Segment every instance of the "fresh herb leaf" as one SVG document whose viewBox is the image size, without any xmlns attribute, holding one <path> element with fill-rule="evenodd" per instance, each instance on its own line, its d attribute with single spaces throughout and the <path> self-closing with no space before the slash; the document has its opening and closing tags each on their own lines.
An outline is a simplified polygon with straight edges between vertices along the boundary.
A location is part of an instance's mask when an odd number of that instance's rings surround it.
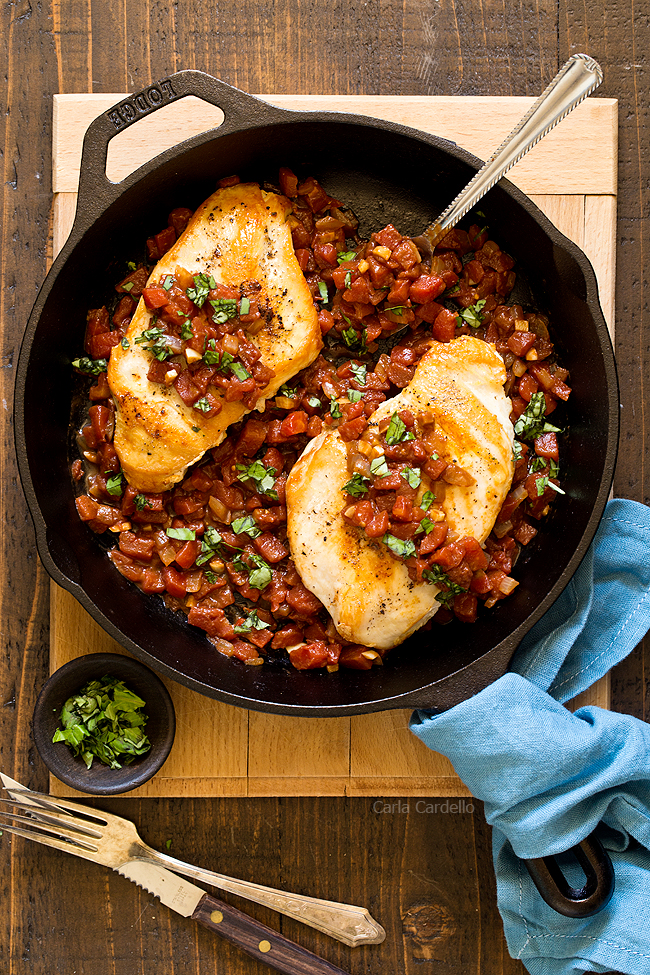
<svg viewBox="0 0 650 975">
<path fill-rule="evenodd" d="M 129 340 L 125 337 L 123 337 L 120 343 L 123 349 L 127 350 L 131 347 L 130 346 Z"/>
<path fill-rule="evenodd" d="M 382 542 L 396 555 L 400 558 L 405 559 L 415 556 L 416 552 L 415 544 L 410 540 L 402 540 L 387 532 L 382 538 Z"/>
<path fill-rule="evenodd" d="M 215 556 L 220 556 L 223 551 L 223 539 L 221 535 L 214 527 L 207 526 L 201 541 L 201 550 L 196 560 L 197 567 L 211 561 Z M 216 581 L 216 578 L 207 581 Z"/>
<path fill-rule="evenodd" d="M 359 391 L 353 389 L 349 389 L 347 393 L 347 397 L 350 403 L 355 403 L 361 401 L 362 397 L 362 393 Z"/>
<path fill-rule="evenodd" d="M 106 482 L 106 488 L 109 494 L 116 496 L 121 496 L 123 489 L 123 476 L 121 472 L 110 475 Z"/>
<path fill-rule="evenodd" d="M 461 319 L 461 324 L 466 324 L 473 328 L 478 328 L 481 324 L 483 320 L 482 310 L 486 303 L 486 299 L 481 299 L 474 304 L 461 310 L 458 317 Z"/>
<path fill-rule="evenodd" d="M 337 256 L 337 261 L 339 265 L 344 263 L 355 259 L 356 255 L 356 251 L 342 251 Z"/>
<path fill-rule="evenodd" d="M 241 623 L 233 625 L 236 633 L 241 634 L 249 633 L 253 630 L 261 630 L 269 628 L 269 624 L 259 619 L 258 614 L 256 610 L 251 610 L 243 620 Z"/>
<path fill-rule="evenodd" d="M 126 281 L 128 282 L 125 282 L 121 285 L 122 289 L 128 293 L 129 292 L 133 289 L 134 285 L 134 283 L 130 281 Z"/>
<path fill-rule="evenodd" d="M 194 408 L 204 413 L 210 412 L 214 407 L 212 403 L 204 396 L 198 399 L 194 404 Z"/>
<path fill-rule="evenodd" d="M 449 608 L 452 604 L 454 595 L 463 593 L 465 590 L 457 584 L 452 582 L 449 577 L 440 566 L 434 563 L 431 567 L 423 572 L 423 579 L 429 584 L 443 587 L 434 598 L 443 605 Z"/>
<path fill-rule="evenodd" d="M 424 532 L 428 535 L 432 531 L 436 524 L 425 516 L 419 524 L 418 528 L 416 529 L 416 533 Z"/>
<path fill-rule="evenodd" d="M 341 488 L 353 497 L 359 497 L 368 492 L 368 487 L 369 479 L 358 472 L 355 472 L 347 483 Z"/>
<path fill-rule="evenodd" d="M 107 360 L 103 359 L 94 360 L 84 356 L 72 361 L 72 366 L 79 371 L 91 375 L 98 375 L 107 370 Z"/>
<path fill-rule="evenodd" d="M 344 342 L 348 348 L 362 352 L 366 352 L 366 330 L 364 329 L 360 332 L 359 332 L 351 326 L 350 328 L 343 330 L 341 334 Z"/>
<path fill-rule="evenodd" d="M 253 482 L 258 493 L 265 495 L 277 501 L 277 494 L 274 489 L 275 485 L 275 469 L 271 467 L 267 469 L 260 461 L 254 461 L 249 465 L 244 465 L 240 464 L 236 465 L 236 469 L 241 472 L 238 475 L 238 480 L 245 482 L 249 481 Z"/>
<path fill-rule="evenodd" d="M 60 715 L 61 727 L 57 729 L 52 739 L 54 743 L 64 741 L 77 757 L 81 757 L 89 769 L 92 765 L 93 759 L 97 758 L 112 769 L 118 769 L 150 750 L 151 745 L 143 729 L 148 717 L 141 711 L 146 702 L 114 677 L 106 676 L 100 680 L 89 682 L 65 702 Z"/>
<path fill-rule="evenodd" d="M 234 358 L 230 353 L 224 352 L 220 353 L 216 348 L 216 344 L 214 339 L 208 340 L 207 347 L 203 355 L 203 361 L 208 365 L 216 365 L 221 372 L 225 372 L 234 360 Z"/>
<path fill-rule="evenodd" d="M 405 479 L 411 488 L 418 488 L 421 482 L 421 474 L 420 470 L 411 468 L 407 466 L 400 471 L 400 476 Z"/>
<path fill-rule="evenodd" d="M 138 511 L 142 511 L 147 508 L 151 507 L 151 503 L 149 499 L 144 495 L 139 493 L 133 498 L 135 506 Z"/>
<path fill-rule="evenodd" d="M 376 477 L 382 478 L 388 476 L 390 472 L 387 464 L 385 455 L 381 454 L 372 460 L 370 466 L 370 472 Z"/>
<path fill-rule="evenodd" d="M 167 291 L 169 291 L 173 285 L 174 281 L 173 275 L 169 274 L 164 277 L 161 283 L 162 288 Z"/>
<path fill-rule="evenodd" d="M 127 263 L 127 267 L 130 271 L 134 271 L 137 270 L 137 265 L 132 261 L 128 261 Z"/>
<path fill-rule="evenodd" d="M 284 383 L 279 389 L 276 395 L 282 396 L 288 398 L 293 399 L 297 398 L 297 387 L 290 387 L 288 383 Z"/>
<path fill-rule="evenodd" d="M 364 364 L 350 363 L 350 368 L 357 383 L 362 386 L 366 384 L 367 372 L 367 366 Z"/>
<path fill-rule="evenodd" d="M 253 538 L 258 537 L 262 532 L 252 515 L 247 515 L 233 520 L 231 527 L 235 534 L 246 534 Z"/>
<path fill-rule="evenodd" d="M 330 404 L 330 414 L 332 418 L 337 419 L 342 417 L 342 413 L 337 400 L 333 399 Z"/>
<path fill-rule="evenodd" d="M 213 308 L 213 313 L 212 318 L 215 323 L 219 324 L 223 324 L 230 319 L 236 317 L 237 313 L 237 303 L 235 299 L 225 299 L 210 299 L 210 304 Z"/>
<path fill-rule="evenodd" d="M 514 428 L 515 434 L 525 440 L 531 440 L 547 432 L 561 432 L 560 429 L 547 422 L 545 418 L 546 403 L 544 393 L 540 391 L 533 394 L 525 410 L 516 421 Z"/>
<path fill-rule="evenodd" d="M 329 300 L 329 295 L 327 286 L 324 281 L 319 281 L 318 284 L 319 293 L 323 303 L 327 303 Z"/>
<path fill-rule="evenodd" d="M 320 399 L 314 396 L 309 396 L 307 399 L 307 404 L 311 407 L 316 409 L 321 407 L 322 403 Z"/>
<path fill-rule="evenodd" d="M 196 539 L 196 533 L 194 530 L 186 528 L 170 528 L 172 527 L 166 529 L 166 535 L 171 538 L 178 540 L 188 541 L 192 541 Z"/>
<path fill-rule="evenodd" d="M 414 434 L 410 431 L 408 431 L 406 425 L 396 412 L 391 417 L 390 422 L 385 434 L 386 443 L 391 446 L 406 441 L 414 439 Z"/>
<path fill-rule="evenodd" d="M 206 300 L 211 289 L 216 287 L 216 282 L 212 276 L 209 279 L 203 272 L 193 276 L 194 286 L 187 289 L 186 293 L 188 298 L 198 307 L 202 307 Z"/>
<path fill-rule="evenodd" d="M 230 370 L 234 375 L 238 381 L 242 382 L 249 378 L 250 378 L 250 374 L 242 363 L 237 361 L 230 362 Z"/>
<path fill-rule="evenodd" d="M 136 338 L 135 342 L 154 355 L 154 357 L 160 361 L 164 361 L 169 358 L 174 354 L 168 345 L 166 333 L 160 327 L 154 327 L 144 331 L 141 335 Z M 148 345 L 144 343 L 151 343 Z"/>
<path fill-rule="evenodd" d="M 436 499 L 435 494 L 431 491 L 425 491 L 425 492 L 420 502 L 420 506 L 423 510 L 427 510 L 435 503 Z"/>
<path fill-rule="evenodd" d="M 194 333 L 193 332 L 191 321 L 187 318 L 181 325 L 181 333 L 180 337 L 184 340 L 188 340 L 192 338 Z"/>
<path fill-rule="evenodd" d="M 248 315 L 250 311 L 250 299 L 245 296 L 241 298 L 239 308 L 239 315 L 242 316 Z"/>
<path fill-rule="evenodd" d="M 238 557 L 233 563 L 237 571 L 247 572 L 249 585 L 253 588 L 261 590 L 265 589 L 271 581 L 272 575 L 272 571 L 268 563 L 260 556 L 255 553 L 249 553 L 246 557 L 249 561 L 247 563 L 242 557 Z M 252 561 L 252 565 L 248 563 Z"/>
</svg>

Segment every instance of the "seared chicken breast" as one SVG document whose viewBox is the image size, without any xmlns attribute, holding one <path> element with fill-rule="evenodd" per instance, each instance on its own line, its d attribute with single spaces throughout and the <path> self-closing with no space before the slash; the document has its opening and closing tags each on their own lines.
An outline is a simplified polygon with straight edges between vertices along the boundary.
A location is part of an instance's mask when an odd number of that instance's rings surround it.
<svg viewBox="0 0 650 975">
<path fill-rule="evenodd" d="M 261 361 L 276 373 L 260 394 L 255 407 L 262 409 L 267 398 L 273 397 L 281 385 L 315 359 L 323 343 L 314 302 L 294 253 L 288 217 L 292 204 L 284 197 L 263 191 L 257 184 L 239 184 L 218 190 L 196 211 L 182 235 L 156 266 L 148 282 L 153 285 L 180 266 L 194 275 L 201 273 L 212 277 L 220 284 L 237 287 L 247 281 L 257 281 L 261 286 L 260 296 L 272 309 L 260 331 L 250 338 L 261 352 Z M 162 492 L 183 478 L 186 468 L 200 459 L 206 450 L 222 442 L 229 427 L 250 410 L 240 401 L 226 402 L 221 391 L 213 388 L 214 395 L 222 401 L 222 411 L 209 419 L 183 401 L 174 387 L 152 382 L 146 377 L 153 357 L 135 340 L 152 325 L 153 314 L 141 298 L 126 334 L 128 342 L 113 349 L 108 365 L 108 380 L 117 408 L 114 444 L 128 482 L 142 492 Z"/>
<path fill-rule="evenodd" d="M 404 564 L 391 557 L 386 547 L 346 522 L 340 513 L 345 503 L 344 486 L 349 479 L 346 445 L 335 430 L 314 438 L 293 467 L 286 486 L 288 535 L 292 556 L 304 584 L 323 602 L 343 639 L 381 649 L 395 647 L 430 619 L 438 608 L 436 585 L 413 583 Z M 473 484 L 447 484 L 442 506 L 450 528 L 460 535 L 471 535 L 482 544 L 490 533 L 511 483 L 514 471 L 514 430 L 509 418 L 511 405 L 503 390 L 506 374 L 502 359 L 489 343 L 464 335 L 447 343 L 434 342 L 418 364 L 412 382 L 395 397 L 381 404 L 371 417 L 369 426 L 378 426 L 381 420 L 403 409 L 435 418 L 436 430 L 444 435 L 443 461 L 455 464 L 472 476 Z"/>
</svg>

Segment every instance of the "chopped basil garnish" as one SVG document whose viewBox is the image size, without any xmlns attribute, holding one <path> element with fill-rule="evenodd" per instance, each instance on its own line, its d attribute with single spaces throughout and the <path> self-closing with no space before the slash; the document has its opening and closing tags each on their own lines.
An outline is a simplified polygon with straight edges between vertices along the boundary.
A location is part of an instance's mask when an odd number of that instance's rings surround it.
<svg viewBox="0 0 650 975">
<path fill-rule="evenodd" d="M 252 515 L 248 515 L 233 520 L 231 527 L 235 534 L 246 534 L 253 538 L 258 537 L 262 532 Z"/>
<path fill-rule="evenodd" d="M 359 497 L 368 492 L 368 479 L 361 474 L 356 472 L 344 486 L 343 484 L 343 490 L 354 497 Z"/>
<path fill-rule="evenodd" d="M 367 366 L 364 364 L 351 363 L 350 368 L 356 381 L 361 385 L 366 385 L 367 370 Z"/>
<path fill-rule="evenodd" d="M 421 474 L 420 470 L 406 467 L 400 471 L 400 476 L 405 479 L 411 488 L 418 488 L 421 482 Z"/>
<path fill-rule="evenodd" d="M 212 584 L 216 583 L 217 579 L 216 574 L 210 570 L 204 570 L 205 577 L 208 583 Z M 197 564 L 200 562 L 197 558 Z"/>
<path fill-rule="evenodd" d="M 546 401 L 543 392 L 539 391 L 532 395 L 528 405 L 516 422 L 514 428 L 515 434 L 525 440 L 535 438 L 545 432 L 561 432 L 559 428 L 552 425 L 545 420 Z"/>
<path fill-rule="evenodd" d="M 425 532 L 427 535 L 432 531 L 436 524 L 429 519 L 430 518 L 425 517 L 420 523 L 415 533 Z"/>
<path fill-rule="evenodd" d="M 205 396 L 198 399 L 194 404 L 194 408 L 204 413 L 210 412 L 214 407 Z"/>
<path fill-rule="evenodd" d="M 161 285 L 164 290 L 169 291 L 173 284 L 174 280 L 173 275 L 169 274 L 164 277 L 161 283 Z"/>
<path fill-rule="evenodd" d="M 129 340 L 125 337 L 123 337 L 120 344 L 121 344 L 122 348 L 126 350 L 130 348 L 130 345 Z"/>
<path fill-rule="evenodd" d="M 345 288 L 348 289 L 351 287 L 352 280 L 351 277 L 351 273 L 352 272 L 348 271 L 345 276 L 344 282 L 345 284 Z"/>
<path fill-rule="evenodd" d="M 436 600 L 446 607 L 450 607 L 454 595 L 462 593 L 466 591 L 460 586 L 452 582 L 449 577 L 439 565 L 433 564 L 430 569 L 423 571 L 423 580 L 432 585 L 442 586 L 446 587 L 436 595 Z"/>
<path fill-rule="evenodd" d="M 210 339 L 207 344 L 207 348 L 203 355 L 203 361 L 208 365 L 214 365 L 218 367 L 219 371 L 224 372 L 228 369 L 234 360 L 234 357 L 229 353 L 225 351 L 221 353 L 216 350 L 215 339 Z"/>
<path fill-rule="evenodd" d="M 348 389 L 347 396 L 350 403 L 354 403 L 359 402 L 362 398 L 362 392 L 352 389 Z"/>
<path fill-rule="evenodd" d="M 386 443 L 392 446 L 401 442 L 414 439 L 414 434 L 406 429 L 406 425 L 396 412 L 391 417 L 390 422 L 385 434 Z"/>
<path fill-rule="evenodd" d="M 196 533 L 194 530 L 186 528 L 166 528 L 166 535 L 171 538 L 178 540 L 188 541 L 192 541 L 196 539 Z"/>
<path fill-rule="evenodd" d="M 85 685 L 64 703 L 60 716 L 62 727 L 56 730 L 52 739 L 53 743 L 65 742 L 75 755 L 82 758 L 89 769 L 95 757 L 112 769 L 119 769 L 150 750 L 151 745 L 143 729 L 147 721 L 147 716 L 142 710 L 146 702 L 126 687 L 122 681 L 106 675 L 100 680 L 92 681 Z"/>
<path fill-rule="evenodd" d="M 323 303 L 327 303 L 329 301 L 329 297 L 327 285 L 323 281 L 319 281 L 318 284 L 319 293 Z"/>
<path fill-rule="evenodd" d="M 108 477 L 106 484 L 107 491 L 114 496 L 121 496 L 123 489 L 123 476 L 121 472 L 119 473 L 115 473 Z"/>
<path fill-rule="evenodd" d="M 107 361 L 104 359 L 93 360 L 85 356 L 72 361 L 72 366 L 79 371 L 91 375 L 98 375 L 107 370 Z"/>
<path fill-rule="evenodd" d="M 164 361 L 169 358 L 174 354 L 166 342 L 167 337 L 162 328 L 154 327 L 144 331 L 142 334 L 135 339 L 136 344 L 142 345 L 144 349 L 151 352 L 158 361 Z M 151 344 L 146 345 L 147 341 Z"/>
<path fill-rule="evenodd" d="M 251 610 L 240 624 L 235 624 L 234 629 L 236 633 L 241 634 L 249 633 L 253 630 L 261 630 L 269 628 L 269 624 L 259 619 L 258 615 L 256 610 Z"/>
<path fill-rule="evenodd" d="M 366 331 L 364 328 L 360 333 L 352 327 L 350 327 L 341 333 L 345 345 L 349 348 L 358 350 L 362 352 L 366 350 Z"/>
<path fill-rule="evenodd" d="M 137 270 L 137 265 L 132 261 L 128 261 L 127 263 L 127 267 L 130 271 L 134 271 Z"/>
<path fill-rule="evenodd" d="M 311 407 L 316 409 L 321 407 L 322 403 L 320 399 L 314 396 L 309 396 L 307 399 L 307 404 Z"/>
<path fill-rule="evenodd" d="M 382 542 L 389 548 L 391 552 L 401 558 L 405 559 L 415 556 L 416 552 L 415 544 L 410 540 L 402 540 L 387 532 L 382 538 Z"/>
<path fill-rule="evenodd" d="M 133 500 L 136 508 L 138 511 L 142 511 L 146 508 L 150 508 L 152 506 L 150 501 L 145 495 L 141 494 L 136 494 Z"/>
<path fill-rule="evenodd" d="M 240 299 L 239 313 L 241 317 L 249 314 L 250 310 L 250 301 L 248 297 L 245 296 Z"/>
<path fill-rule="evenodd" d="M 279 389 L 276 395 L 282 396 L 288 398 L 293 399 L 297 398 L 297 387 L 290 387 L 288 383 L 284 383 Z"/>
<path fill-rule="evenodd" d="M 194 302 L 198 307 L 202 307 L 208 296 L 210 290 L 216 287 L 216 281 L 211 275 L 209 279 L 203 272 L 193 276 L 194 286 L 187 289 L 186 293 L 188 298 Z"/>
<path fill-rule="evenodd" d="M 425 511 L 429 509 L 435 502 L 436 498 L 435 494 L 431 491 L 425 491 L 420 503 L 420 507 Z"/>
<path fill-rule="evenodd" d="M 216 556 L 221 554 L 222 550 L 223 540 L 221 535 L 214 527 L 207 526 L 201 541 L 201 550 L 199 555 L 196 559 L 197 566 L 201 566 L 210 561 Z M 208 581 L 217 581 L 213 579 Z"/>
<path fill-rule="evenodd" d="M 242 382 L 249 378 L 250 378 L 250 374 L 242 363 L 237 361 L 233 361 L 230 365 L 230 370 L 234 375 L 238 381 Z"/>
<path fill-rule="evenodd" d="M 277 500 L 277 494 L 274 489 L 275 485 L 275 469 L 271 467 L 267 469 L 260 461 L 255 461 L 248 465 L 237 464 L 236 469 L 240 472 L 237 479 L 243 482 L 252 481 L 257 492 L 273 499 Z"/>
<path fill-rule="evenodd" d="M 187 318 L 181 325 L 181 339 L 185 340 L 189 340 L 193 337 L 193 333 L 191 321 Z"/>
<path fill-rule="evenodd" d="M 235 299 L 211 299 L 210 303 L 214 310 L 212 317 L 214 322 L 218 324 L 222 324 L 232 318 L 236 317 L 237 313 L 237 303 Z"/>
<path fill-rule="evenodd" d="M 486 303 L 486 299 L 481 299 L 473 305 L 461 310 L 458 317 L 460 318 L 462 324 L 466 324 L 473 328 L 478 328 L 481 324 L 483 320 L 482 310 Z"/>
<path fill-rule="evenodd" d="M 376 477 L 382 478 L 388 476 L 390 473 L 386 460 L 385 455 L 382 454 L 372 460 L 370 466 L 370 472 Z"/>
<path fill-rule="evenodd" d="M 341 264 L 355 259 L 356 255 L 356 251 L 342 251 L 337 256 L 337 263 Z"/>
<path fill-rule="evenodd" d="M 134 283 L 129 281 L 123 283 L 121 287 L 124 291 L 129 292 L 133 289 L 134 285 Z"/>
<path fill-rule="evenodd" d="M 337 400 L 333 399 L 330 404 L 330 414 L 332 418 L 337 419 L 342 417 L 342 413 Z"/>
<path fill-rule="evenodd" d="M 255 553 L 249 553 L 246 557 L 254 564 L 251 566 L 240 557 L 234 560 L 233 564 L 236 570 L 247 573 L 249 585 L 253 588 L 261 590 L 265 589 L 271 581 L 272 575 L 272 571 L 268 563 L 260 556 Z"/>
</svg>

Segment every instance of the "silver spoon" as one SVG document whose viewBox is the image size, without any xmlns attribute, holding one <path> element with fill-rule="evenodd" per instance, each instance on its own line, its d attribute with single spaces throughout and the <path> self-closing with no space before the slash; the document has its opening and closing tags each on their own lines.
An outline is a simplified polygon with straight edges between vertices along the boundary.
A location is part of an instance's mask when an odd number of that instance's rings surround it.
<svg viewBox="0 0 650 975">
<path fill-rule="evenodd" d="M 420 236 L 412 238 L 423 258 L 430 260 L 435 246 L 499 180 L 514 165 L 581 102 L 601 84 L 603 76 L 600 66 L 592 57 L 582 53 L 571 56 L 542 94 L 500 146 L 447 208 Z"/>
</svg>

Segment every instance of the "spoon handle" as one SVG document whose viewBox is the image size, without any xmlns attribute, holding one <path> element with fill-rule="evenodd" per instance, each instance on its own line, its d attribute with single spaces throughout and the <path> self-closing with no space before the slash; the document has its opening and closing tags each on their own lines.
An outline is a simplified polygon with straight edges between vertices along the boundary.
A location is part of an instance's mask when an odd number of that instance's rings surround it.
<svg viewBox="0 0 650 975">
<path fill-rule="evenodd" d="M 601 83 L 603 75 L 599 64 L 587 54 L 574 54 L 564 65 L 552 81 L 511 133 L 443 213 L 424 233 L 433 247 L 497 182 L 500 178 Z"/>
</svg>

